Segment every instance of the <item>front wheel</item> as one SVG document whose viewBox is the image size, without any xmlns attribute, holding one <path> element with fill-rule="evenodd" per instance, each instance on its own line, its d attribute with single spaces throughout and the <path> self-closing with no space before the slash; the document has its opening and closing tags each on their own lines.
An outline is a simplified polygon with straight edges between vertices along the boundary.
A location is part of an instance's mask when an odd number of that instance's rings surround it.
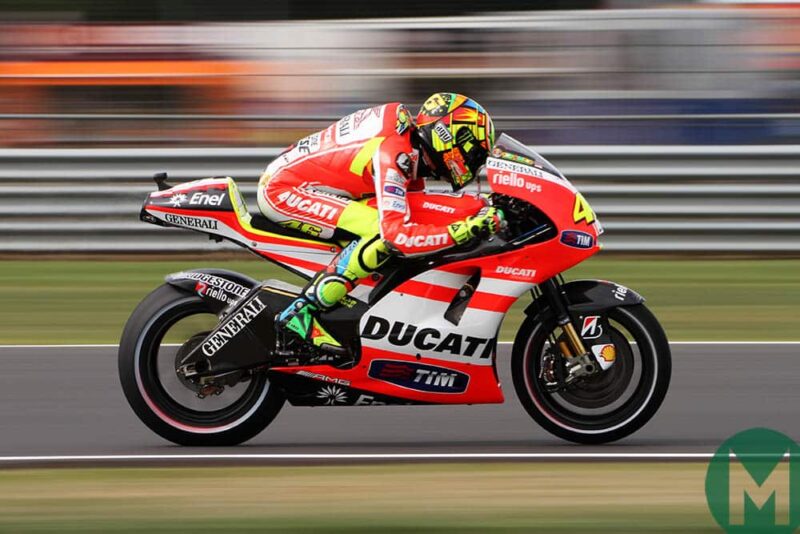
<svg viewBox="0 0 800 534">
<path fill-rule="evenodd" d="M 566 440 L 586 444 L 598 444 L 614 441 L 630 435 L 648 422 L 660 407 L 668 389 L 671 372 L 671 359 L 669 343 L 658 321 L 643 304 L 610 309 L 606 312 L 617 359 L 610 368 L 588 378 L 579 380 L 563 389 L 554 391 L 547 387 L 543 369 L 547 364 L 548 354 L 552 354 L 551 340 L 556 339 L 557 326 L 534 322 L 530 317 L 522 325 L 513 346 L 512 373 L 516 391 L 526 411 L 538 424 L 551 433 Z"/>
<path fill-rule="evenodd" d="M 235 445 L 250 439 L 264 429 L 277 415 L 286 399 L 281 391 L 272 387 L 264 372 L 251 373 L 234 385 L 207 394 L 196 385 L 184 379 L 175 371 L 183 357 L 202 341 L 218 321 L 214 313 L 199 296 L 190 294 L 165 284 L 151 293 L 140 303 L 127 322 L 120 343 L 118 359 L 120 381 L 129 404 L 137 415 L 149 428 L 162 437 L 177 444 L 191 446 L 210 446 Z"/>
</svg>

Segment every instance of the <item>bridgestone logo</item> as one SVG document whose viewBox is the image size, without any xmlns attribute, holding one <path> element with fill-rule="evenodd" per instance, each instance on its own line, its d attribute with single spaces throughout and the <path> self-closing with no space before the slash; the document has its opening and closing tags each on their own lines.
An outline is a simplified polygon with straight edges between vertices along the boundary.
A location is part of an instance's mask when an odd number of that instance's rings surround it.
<svg viewBox="0 0 800 534">
<path fill-rule="evenodd" d="M 243 307 L 235 314 L 226 320 L 225 324 L 203 343 L 202 347 L 202 351 L 208 358 L 217 353 L 228 341 L 234 337 L 256 317 L 268 307 L 257 297 Z"/>
<path fill-rule="evenodd" d="M 214 230 L 218 230 L 218 221 L 212 219 L 208 219 L 185 216 L 182 216 L 165 213 L 165 220 L 169 223 L 180 226 L 192 228 Z"/>
<path fill-rule="evenodd" d="M 249 288 L 235 282 L 216 276 L 200 272 L 181 272 L 174 275 L 174 279 L 187 279 L 205 283 L 209 286 L 243 297 L 248 294 Z"/>
</svg>

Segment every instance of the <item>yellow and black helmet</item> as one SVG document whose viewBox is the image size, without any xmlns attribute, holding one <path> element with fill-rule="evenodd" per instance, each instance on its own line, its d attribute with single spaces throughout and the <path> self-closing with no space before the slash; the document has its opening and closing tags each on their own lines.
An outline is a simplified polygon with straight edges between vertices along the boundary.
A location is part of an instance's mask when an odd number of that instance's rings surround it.
<svg viewBox="0 0 800 534">
<path fill-rule="evenodd" d="M 417 115 L 416 124 L 423 151 L 427 154 L 432 173 L 437 177 L 449 181 L 455 191 L 464 187 L 476 177 L 479 170 L 484 164 L 495 140 L 494 128 L 491 118 L 481 105 L 466 96 L 454 93 L 436 93 L 427 99 Z"/>
</svg>

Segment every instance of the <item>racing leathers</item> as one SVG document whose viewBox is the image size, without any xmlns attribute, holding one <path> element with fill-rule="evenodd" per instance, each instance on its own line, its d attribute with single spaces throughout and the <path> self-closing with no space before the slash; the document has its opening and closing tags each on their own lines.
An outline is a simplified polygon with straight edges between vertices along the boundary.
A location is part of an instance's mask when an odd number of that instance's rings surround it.
<svg viewBox="0 0 800 534">
<path fill-rule="evenodd" d="M 410 114 L 403 104 L 392 103 L 357 111 L 326 128 L 299 141 L 280 155 L 268 166 L 259 183 L 258 203 L 263 214 L 275 222 L 316 237 L 349 242 L 326 268 L 312 278 L 299 297 L 276 318 L 277 325 L 320 348 L 333 352 L 344 352 L 343 346 L 317 321 L 318 312 L 333 308 L 363 279 L 371 274 L 393 255 L 409 257 L 430 254 L 469 240 L 480 231 L 494 232 L 500 221 L 498 214 L 479 197 L 423 193 L 424 183 L 417 175 L 419 152 L 412 141 L 414 125 Z"/>
</svg>

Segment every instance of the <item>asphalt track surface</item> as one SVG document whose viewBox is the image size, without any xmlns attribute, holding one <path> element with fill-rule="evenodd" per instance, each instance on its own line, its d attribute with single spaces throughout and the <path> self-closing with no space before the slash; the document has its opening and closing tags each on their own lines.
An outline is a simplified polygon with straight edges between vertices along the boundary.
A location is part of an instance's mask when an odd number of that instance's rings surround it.
<svg viewBox="0 0 800 534">
<path fill-rule="evenodd" d="M 532 454 L 636 456 L 641 454 L 700 456 L 712 455 L 721 442 L 738 431 L 758 425 L 775 429 L 797 440 L 800 436 L 800 344 L 674 344 L 672 387 L 659 413 L 638 433 L 614 444 L 593 447 L 570 444 L 549 435 L 529 418 L 515 396 L 510 376 L 510 347 L 502 345 L 498 365 L 506 396 L 505 404 L 478 406 L 364 407 L 333 407 L 297 408 L 287 405 L 271 426 L 244 446 L 225 448 L 188 448 L 172 445 L 155 435 L 139 421 L 126 403 L 117 379 L 116 347 L 0 347 L 0 466 L 21 460 L 17 457 L 162 455 L 195 454 L 275 455 L 272 461 L 286 455 L 345 454 L 389 455 L 400 454 Z"/>
</svg>

